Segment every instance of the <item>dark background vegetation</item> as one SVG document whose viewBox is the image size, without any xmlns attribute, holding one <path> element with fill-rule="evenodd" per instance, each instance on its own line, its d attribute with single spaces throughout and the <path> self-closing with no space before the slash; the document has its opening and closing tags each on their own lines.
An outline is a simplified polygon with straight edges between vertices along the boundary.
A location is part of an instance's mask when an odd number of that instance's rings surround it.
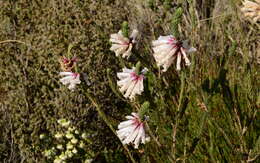
<svg viewBox="0 0 260 163">
<path fill-rule="evenodd" d="M 58 119 L 65 118 L 70 120 L 83 131 L 89 132 L 92 142 L 88 148 L 95 153 L 94 162 L 130 162 L 130 161 L 120 142 L 105 124 L 81 89 L 71 92 L 59 82 L 59 57 L 67 54 L 68 45 L 73 44 L 71 53 L 79 58 L 78 65 L 80 71 L 87 74 L 91 83 L 89 90 L 98 101 L 102 109 L 111 120 L 114 127 L 132 110 L 128 104 L 113 93 L 108 83 L 107 68 L 111 69 L 111 78 L 116 81 L 116 72 L 120 71 L 119 61 L 110 50 L 109 35 L 118 31 L 123 21 L 128 21 L 131 29 L 137 28 L 140 32 L 138 48 L 139 55 L 144 59 L 143 64 L 148 67 L 154 63 L 150 46 L 152 41 L 160 35 L 167 35 L 171 33 L 171 19 L 176 7 L 183 7 L 184 13 L 179 29 L 181 38 L 189 40 L 198 51 L 190 57 L 193 65 L 186 70 L 182 83 L 180 79 L 181 74 L 175 71 L 174 65 L 163 75 L 162 79 L 153 81 L 149 77 L 149 90 L 146 90 L 144 100 L 151 100 L 151 107 L 149 113 L 150 119 L 149 123 L 151 130 L 162 146 L 153 140 L 138 151 L 129 146 L 131 152 L 137 162 L 165 162 L 169 160 L 193 162 L 242 162 L 259 160 L 260 141 L 259 137 L 260 133 L 259 104 L 260 106 L 259 85 L 259 41 L 259 26 L 248 21 L 240 14 L 239 7 L 242 3 L 238 0 L 172 0 L 59 0 L 0 0 L 0 41 L 9 40 L 18 40 L 22 42 L 8 42 L 0 44 L 0 162 L 45 162 L 42 153 L 44 149 L 38 136 L 43 133 L 56 133 Z M 183 103 L 179 106 L 181 83 L 184 85 Z"/>
</svg>

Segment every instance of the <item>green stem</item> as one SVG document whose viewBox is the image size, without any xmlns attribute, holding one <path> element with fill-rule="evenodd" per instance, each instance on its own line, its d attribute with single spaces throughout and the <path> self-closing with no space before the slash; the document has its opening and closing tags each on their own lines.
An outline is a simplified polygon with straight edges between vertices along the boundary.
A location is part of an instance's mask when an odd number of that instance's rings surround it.
<svg viewBox="0 0 260 163">
<path fill-rule="evenodd" d="M 121 55 L 118 56 L 120 67 L 126 67 L 126 64 L 123 59 Z"/>
<path fill-rule="evenodd" d="M 179 100 L 177 111 L 179 112 L 181 107 L 183 96 L 185 84 L 184 77 L 185 79 L 185 74 L 183 71 L 181 74 L 181 90 Z"/>
<path fill-rule="evenodd" d="M 17 40 L 3 40 L 5 41 L 0 41 L 0 44 L 5 43 L 19 43 L 27 45 L 25 44 L 27 43 Z"/>
<path fill-rule="evenodd" d="M 110 76 L 111 69 L 108 68 L 107 71 L 107 77 L 109 84 L 109 85 L 111 89 L 121 100 L 126 101 L 122 96 L 117 90 L 116 86 L 115 86 L 113 81 L 111 77 Z"/>
<path fill-rule="evenodd" d="M 177 128 L 179 123 L 179 119 L 181 116 L 180 117 L 181 111 L 180 112 L 181 108 L 183 96 L 185 84 L 184 77 L 185 79 L 185 72 L 181 72 L 181 87 L 180 96 L 179 98 L 177 112 L 178 110 L 178 116 L 177 114 L 175 125 L 173 127 L 173 131 L 172 136 L 173 140 L 172 151 L 172 156 L 175 160 L 176 159 L 176 155 L 175 157 L 176 151 L 176 143 L 177 139 L 176 141 Z"/>
<path fill-rule="evenodd" d="M 67 53 L 68 57 L 68 58 L 72 58 L 71 51 L 72 47 L 73 49 L 73 44 L 69 44 Z"/>
</svg>

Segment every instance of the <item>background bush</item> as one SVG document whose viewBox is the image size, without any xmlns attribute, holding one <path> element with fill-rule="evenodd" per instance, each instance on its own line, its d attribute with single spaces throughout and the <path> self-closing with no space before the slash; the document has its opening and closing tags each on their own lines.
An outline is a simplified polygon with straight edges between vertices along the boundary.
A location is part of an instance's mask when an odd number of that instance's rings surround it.
<svg viewBox="0 0 260 163">
<path fill-rule="evenodd" d="M 146 81 L 148 88 L 145 92 L 145 96 L 140 96 L 139 101 L 149 100 L 151 104 L 148 114 L 150 118 L 149 125 L 156 139 L 136 150 L 129 146 L 130 151 L 137 162 L 165 162 L 170 161 L 207 162 L 231 162 L 246 161 L 252 159 L 259 160 L 260 132 L 259 106 L 260 102 L 259 89 L 259 46 L 259 25 L 250 23 L 244 19 L 238 8 L 241 4 L 240 0 L 178 0 L 174 1 L 164 0 L 131 0 L 127 1 L 115 0 L 75 0 L 71 1 L 61 0 L 34 1 L 22 0 L 8 0 L 0 2 L 0 40 L 19 40 L 25 43 L 9 42 L 0 44 L 0 100 L 1 106 L 0 117 L 0 159 L 4 162 L 44 162 L 39 134 L 50 133 L 54 134 L 57 129 L 57 120 L 61 118 L 69 119 L 81 130 L 90 134 L 91 143 L 88 148 L 96 154 L 94 161 L 107 162 L 125 162 L 130 161 L 118 138 L 112 133 L 95 110 L 95 106 L 87 98 L 84 91 L 80 89 L 71 92 L 59 82 L 59 56 L 66 55 L 69 44 L 73 45 L 71 53 L 79 58 L 78 68 L 87 74 L 91 83 L 89 89 L 115 128 L 120 121 L 133 110 L 127 102 L 120 99 L 111 90 L 106 73 L 107 67 L 112 70 L 109 75 L 112 81 L 116 82 L 116 72 L 120 71 L 120 62 L 110 50 L 109 35 L 118 31 L 123 21 L 128 21 L 131 29 L 137 28 L 140 32 L 138 48 L 138 56 L 133 56 L 130 61 L 141 60 L 143 65 L 147 67 L 152 71 Z M 178 6 L 183 9 L 182 22 L 177 26 L 181 39 L 188 39 L 198 51 L 190 57 L 193 65 L 180 73 L 175 71 L 174 65 L 158 79 L 154 80 L 158 73 L 152 56 L 151 41 L 156 39 L 160 35 L 166 35 L 171 34 L 173 22 L 172 18 Z M 181 89 L 183 93 L 180 98 Z"/>
</svg>

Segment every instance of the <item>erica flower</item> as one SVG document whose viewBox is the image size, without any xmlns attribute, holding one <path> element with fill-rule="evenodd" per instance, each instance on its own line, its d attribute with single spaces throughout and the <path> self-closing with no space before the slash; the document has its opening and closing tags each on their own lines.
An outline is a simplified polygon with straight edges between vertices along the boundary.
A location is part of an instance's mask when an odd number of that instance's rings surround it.
<svg viewBox="0 0 260 163">
<path fill-rule="evenodd" d="M 137 41 L 135 40 L 138 33 L 138 31 L 137 30 L 133 30 L 132 34 L 131 34 L 130 38 L 124 37 L 121 30 L 117 33 L 113 34 L 111 34 L 110 38 L 110 42 L 112 42 L 112 48 L 111 46 L 110 50 L 115 52 L 116 56 L 122 55 L 123 58 L 128 57 L 131 55 L 131 51 L 133 47 L 133 44 Z"/>
<path fill-rule="evenodd" d="M 75 65 L 76 61 L 77 61 L 76 57 L 74 57 L 71 59 L 67 58 L 63 56 L 62 56 L 59 61 L 61 66 L 61 69 L 66 72 L 70 72 Z"/>
<path fill-rule="evenodd" d="M 188 60 L 187 53 L 188 53 L 196 51 L 196 49 L 188 46 L 186 41 L 182 42 L 177 40 L 174 36 L 170 35 L 168 36 L 161 36 L 156 40 L 152 42 L 154 54 L 153 55 L 155 59 L 158 66 L 163 66 L 163 72 L 166 72 L 175 59 L 177 60 L 176 63 L 177 70 L 180 70 L 181 68 L 181 63 L 183 59 L 184 61 L 186 66 L 188 66 L 191 64 L 189 58 Z"/>
<path fill-rule="evenodd" d="M 122 142 L 124 144 L 126 144 L 133 143 L 135 148 L 138 148 L 140 142 L 144 144 L 146 143 L 149 138 L 145 133 L 145 125 L 139 117 L 140 116 L 136 113 L 132 113 L 132 115 L 125 116 L 127 117 L 125 118 L 129 120 L 127 120 L 122 122 L 118 125 L 118 129 L 116 132 L 119 138 Z"/>
<path fill-rule="evenodd" d="M 64 127 L 68 127 L 69 126 L 71 122 L 68 120 L 64 119 L 60 119 L 56 122 L 59 122 L 57 123 Z"/>
<path fill-rule="evenodd" d="M 61 77 L 62 76 L 66 76 L 59 80 L 63 83 L 61 84 L 68 85 L 70 85 L 67 87 L 71 90 L 73 90 L 75 88 L 76 84 L 80 84 L 81 83 L 80 78 L 80 74 L 71 72 L 60 72 Z"/>
<path fill-rule="evenodd" d="M 255 0 L 255 2 L 249 1 L 250 0 L 245 0 L 243 3 L 243 8 L 242 6 L 241 10 L 245 16 L 246 17 L 252 18 L 254 22 L 260 21 L 260 0 Z"/>
<path fill-rule="evenodd" d="M 117 84 L 120 88 L 120 92 L 124 93 L 124 97 L 127 98 L 133 99 L 136 94 L 142 95 L 141 94 L 144 89 L 143 82 L 144 76 L 143 74 L 148 70 L 144 69 L 139 75 L 136 71 L 135 73 L 136 69 L 135 67 L 131 68 L 133 69 L 123 68 L 123 72 L 121 72 L 117 73 L 117 77 L 121 80 L 117 81 Z"/>
</svg>

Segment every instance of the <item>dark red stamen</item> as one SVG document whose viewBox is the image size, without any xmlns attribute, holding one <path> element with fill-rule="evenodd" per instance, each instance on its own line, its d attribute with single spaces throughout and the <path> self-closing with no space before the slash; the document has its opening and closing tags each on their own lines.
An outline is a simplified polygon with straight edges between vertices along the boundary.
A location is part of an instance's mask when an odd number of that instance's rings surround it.
<svg viewBox="0 0 260 163">
<path fill-rule="evenodd" d="M 135 82 L 136 81 L 141 80 L 143 77 L 143 75 L 138 75 L 134 72 L 131 72 L 131 76 Z"/>
</svg>

